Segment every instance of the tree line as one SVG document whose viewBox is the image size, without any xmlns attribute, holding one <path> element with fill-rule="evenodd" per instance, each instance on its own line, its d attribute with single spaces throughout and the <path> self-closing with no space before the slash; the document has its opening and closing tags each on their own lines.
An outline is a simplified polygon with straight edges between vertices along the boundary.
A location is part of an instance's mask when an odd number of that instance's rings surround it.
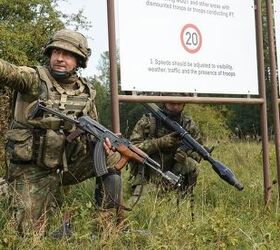
<svg viewBox="0 0 280 250">
<path fill-rule="evenodd" d="M 91 25 L 84 16 L 82 10 L 70 15 L 67 15 L 58 10 L 58 2 L 63 0 L 23 0 L 19 1 L 2 0 L 0 4 L 0 58 L 8 61 L 17 65 L 37 65 L 46 63 L 42 51 L 42 46 L 47 43 L 50 36 L 57 30 L 70 25 L 77 30 L 87 28 Z M 256 138 L 260 135 L 260 128 L 259 105 L 243 105 L 239 104 L 229 105 L 223 105 L 187 104 L 184 111 L 192 117 L 200 126 L 206 138 L 222 139 L 231 136 L 243 138 L 247 137 Z M 109 79 L 109 54 L 106 50 L 101 56 L 99 64 L 100 75 L 93 77 L 89 77 L 89 81 L 93 84 L 97 91 L 96 101 L 100 122 L 110 128 L 111 126 L 111 109 Z M 121 132 L 128 137 L 136 121 L 145 111 L 141 104 L 120 103 Z M 2 135 L 7 126 L 10 115 L 3 111 L 9 109 L 12 94 L 7 88 L 0 86 L 0 112 L 0 130 Z M 270 89 L 269 64 L 267 34 L 264 34 L 267 95 L 270 104 Z M 269 123 L 270 133 L 273 134 L 271 105 L 268 105 Z M 265 11 L 263 8 L 263 28 L 266 32 L 266 26 Z"/>
</svg>

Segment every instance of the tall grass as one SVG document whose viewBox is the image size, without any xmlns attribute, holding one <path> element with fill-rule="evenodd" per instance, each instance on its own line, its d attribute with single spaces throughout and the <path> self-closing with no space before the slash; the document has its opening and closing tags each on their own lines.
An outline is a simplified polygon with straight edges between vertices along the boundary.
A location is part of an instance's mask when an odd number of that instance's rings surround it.
<svg viewBox="0 0 280 250">
<path fill-rule="evenodd" d="M 177 196 L 175 192 L 170 192 L 163 196 L 159 196 L 156 192 L 152 192 L 148 195 L 130 212 L 126 212 L 126 218 L 129 229 L 125 231 L 111 225 L 104 226 L 101 232 L 99 223 L 100 219 L 92 201 L 94 182 L 90 180 L 73 187 L 67 196 L 64 207 L 56 213 L 51 221 L 50 232 L 60 225 L 63 210 L 68 209 L 72 211 L 74 215 L 72 221 L 74 229 L 74 235 L 70 238 L 57 241 L 48 236 L 41 239 L 35 236 L 28 238 L 19 238 L 13 229 L 7 203 L 4 197 L 1 198 L 0 213 L 0 222 L 1 238 L 0 249 L 118 249 L 279 249 L 280 232 L 280 222 L 277 185 L 271 185 L 271 199 L 267 210 L 264 205 L 261 144 L 254 142 L 226 142 L 217 146 L 212 155 L 227 165 L 244 185 L 244 190 L 240 192 L 222 180 L 212 169 L 209 163 L 205 162 L 201 163 L 199 179 L 195 191 L 195 218 L 192 222 L 188 199 L 181 200 L 177 206 Z M 270 149 L 271 169 L 271 182 L 275 177 L 275 153 L 272 145 Z M 124 193 L 128 191 L 128 173 L 124 170 Z"/>
</svg>

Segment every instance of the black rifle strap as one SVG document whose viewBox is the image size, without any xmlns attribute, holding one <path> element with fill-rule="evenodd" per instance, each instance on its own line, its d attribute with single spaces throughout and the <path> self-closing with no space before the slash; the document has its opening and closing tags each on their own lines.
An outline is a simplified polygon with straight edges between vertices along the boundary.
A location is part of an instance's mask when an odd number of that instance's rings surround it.
<svg viewBox="0 0 280 250">
<path fill-rule="evenodd" d="M 141 175 L 141 185 L 139 194 L 136 200 L 132 206 L 131 205 L 131 209 L 135 207 L 135 206 L 139 201 L 142 195 L 143 190 L 144 186 L 145 173 L 145 169 L 144 165 L 141 165 L 141 173 L 140 171 Z"/>
<path fill-rule="evenodd" d="M 194 220 L 194 206 L 195 202 L 194 197 L 194 185 L 190 186 L 185 189 L 185 185 L 183 183 L 183 187 L 177 189 L 177 199 L 176 204 L 177 202 L 177 208 L 179 212 L 180 206 L 180 202 L 183 198 L 188 196 L 189 195 L 190 202 L 191 218 L 193 222 Z"/>
</svg>

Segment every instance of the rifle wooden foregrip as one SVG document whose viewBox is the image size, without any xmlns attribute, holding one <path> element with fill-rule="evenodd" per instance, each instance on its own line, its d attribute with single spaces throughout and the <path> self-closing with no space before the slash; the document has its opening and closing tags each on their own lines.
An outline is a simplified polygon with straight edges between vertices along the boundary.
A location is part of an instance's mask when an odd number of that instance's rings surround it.
<svg viewBox="0 0 280 250">
<path fill-rule="evenodd" d="M 140 156 L 136 153 L 135 153 L 123 144 L 122 144 L 115 149 L 121 154 L 121 158 L 119 162 L 115 165 L 115 169 L 117 170 L 121 170 L 126 164 L 129 160 L 134 160 L 138 162 L 143 163 L 145 159 L 146 158 L 144 158 Z"/>
<path fill-rule="evenodd" d="M 133 152 L 135 152 L 139 157 L 140 155 L 142 159 L 148 158 L 148 155 L 139 148 L 133 145 L 132 144 L 131 148 Z"/>
</svg>

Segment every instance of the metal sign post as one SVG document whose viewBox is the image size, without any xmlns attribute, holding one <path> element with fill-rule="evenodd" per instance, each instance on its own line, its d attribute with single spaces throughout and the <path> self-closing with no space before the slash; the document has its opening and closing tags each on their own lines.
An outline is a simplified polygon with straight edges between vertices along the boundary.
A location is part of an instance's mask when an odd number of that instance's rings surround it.
<svg viewBox="0 0 280 250">
<path fill-rule="evenodd" d="M 275 38 L 273 21 L 274 19 L 273 10 L 271 0 L 266 0 L 267 19 L 268 27 L 269 50 L 270 62 L 270 74 L 271 78 L 272 96 L 273 119 L 274 129 L 274 136 L 276 154 L 277 172 L 278 193 L 278 197 L 280 197 L 280 136 L 279 115 L 279 101 L 280 103 L 278 96 L 277 77 L 276 72 L 276 60 L 275 41 L 274 36 Z M 278 46 L 278 54 L 279 56 L 280 49 Z M 280 25 L 280 24 L 275 23 L 275 25 Z M 278 58 L 278 64 L 280 59 L 280 58 Z M 280 44 L 280 41 L 278 41 L 278 44 Z M 274 4 L 280 4 L 278 3 L 280 2 L 276 3 Z M 278 39 L 279 37 L 280 33 L 279 35 L 278 33 Z"/>
</svg>

